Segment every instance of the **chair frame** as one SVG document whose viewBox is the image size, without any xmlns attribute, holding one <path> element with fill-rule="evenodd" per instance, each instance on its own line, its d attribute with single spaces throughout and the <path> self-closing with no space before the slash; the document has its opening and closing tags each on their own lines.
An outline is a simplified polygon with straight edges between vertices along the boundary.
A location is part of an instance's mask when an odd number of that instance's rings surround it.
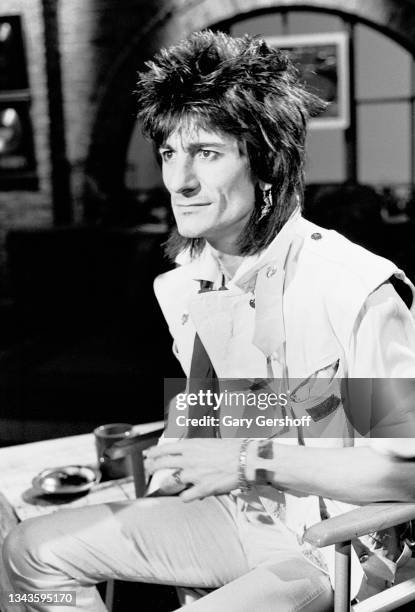
<svg viewBox="0 0 415 612">
<path fill-rule="evenodd" d="M 398 584 L 354 605 L 350 604 L 351 568 L 351 560 L 352 540 L 360 536 L 415 520 L 415 503 L 403 502 L 379 502 L 368 504 L 335 517 L 324 520 L 306 529 L 304 540 L 319 548 L 331 545 L 335 545 L 335 589 L 334 612 L 388 612 L 415 599 L 415 577 Z M 108 456 L 115 459 L 127 456 L 131 457 L 136 496 L 141 497 L 145 494 L 146 482 L 143 461 L 143 451 L 156 443 L 163 430 L 162 429 L 145 434 L 136 435 L 116 443 L 105 452 Z M 113 588 L 109 587 L 106 599 L 107 609 L 112 610 Z"/>
<path fill-rule="evenodd" d="M 415 599 L 415 578 L 407 580 L 352 606 L 350 602 L 351 567 L 351 541 L 357 537 L 415 520 L 415 503 L 403 502 L 378 502 L 365 505 L 333 518 L 324 520 L 312 526 L 305 532 L 304 540 L 311 544 L 320 548 L 331 545 L 335 545 L 335 612 L 371 612 L 392 610 Z"/>
</svg>

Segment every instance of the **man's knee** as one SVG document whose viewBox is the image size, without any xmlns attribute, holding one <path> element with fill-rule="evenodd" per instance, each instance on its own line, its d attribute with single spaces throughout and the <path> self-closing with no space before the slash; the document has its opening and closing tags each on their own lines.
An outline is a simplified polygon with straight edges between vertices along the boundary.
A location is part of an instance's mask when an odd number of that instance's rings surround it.
<svg viewBox="0 0 415 612">
<path fill-rule="evenodd" d="M 5 540 L 2 551 L 4 564 L 11 579 L 16 576 L 23 577 L 48 565 L 51 555 L 50 546 L 48 542 L 47 532 L 44 528 L 44 521 L 37 519 L 30 519 L 18 525 L 9 533 Z"/>
</svg>

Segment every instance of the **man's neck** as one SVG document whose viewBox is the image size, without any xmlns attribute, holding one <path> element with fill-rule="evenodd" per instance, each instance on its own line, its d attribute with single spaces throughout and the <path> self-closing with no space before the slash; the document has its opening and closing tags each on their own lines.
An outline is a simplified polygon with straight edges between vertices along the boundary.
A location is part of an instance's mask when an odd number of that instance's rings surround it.
<svg viewBox="0 0 415 612">
<path fill-rule="evenodd" d="M 221 266 L 225 273 L 228 281 L 233 278 L 244 259 L 244 257 L 240 255 L 236 255 L 232 254 L 224 253 L 212 247 L 211 248 L 213 253 L 220 263 Z"/>
</svg>

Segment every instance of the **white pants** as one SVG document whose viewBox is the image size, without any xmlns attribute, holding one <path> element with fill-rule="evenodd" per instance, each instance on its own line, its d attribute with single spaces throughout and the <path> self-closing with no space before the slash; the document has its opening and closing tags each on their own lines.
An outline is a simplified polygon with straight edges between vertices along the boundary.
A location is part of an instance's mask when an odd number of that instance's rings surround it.
<svg viewBox="0 0 415 612">
<path fill-rule="evenodd" d="M 126 502 L 110 503 L 59 512 L 23 522 L 10 533 L 5 542 L 2 555 L 15 592 L 75 590 L 77 599 L 75 608 L 38 604 L 27 605 L 27 611 L 68 612 L 72 610 L 102 612 L 106 609 L 94 585 L 109 578 L 184 586 L 218 588 L 213 592 L 185 608 L 200 612 L 250 612 L 293 611 L 322 612 L 332 608 L 332 592 L 329 577 L 306 561 L 298 551 L 285 549 L 279 550 L 277 541 L 265 550 L 262 564 L 257 552 L 254 568 L 235 521 L 235 505 L 227 495 L 186 503 L 175 497 L 149 498 Z M 265 541 L 270 541 L 270 526 L 252 526 Z M 133 609 L 140 611 L 140 601 Z"/>
</svg>

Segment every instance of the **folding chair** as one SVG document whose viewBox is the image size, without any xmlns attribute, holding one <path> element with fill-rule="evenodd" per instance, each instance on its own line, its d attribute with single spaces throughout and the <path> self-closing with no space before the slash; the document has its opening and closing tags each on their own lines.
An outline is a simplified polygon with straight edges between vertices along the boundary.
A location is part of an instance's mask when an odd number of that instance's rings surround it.
<svg viewBox="0 0 415 612">
<path fill-rule="evenodd" d="M 350 604 L 351 562 L 351 542 L 354 538 L 402 524 L 415 519 L 415 503 L 392 502 L 370 503 L 341 515 L 325 520 L 312 526 L 305 532 L 304 540 L 318 547 L 335 545 L 335 612 L 383 612 L 394 610 L 415 599 L 415 577 L 393 586 L 354 605 Z"/>
<path fill-rule="evenodd" d="M 385 612 L 396 609 L 415 599 L 415 577 L 387 589 L 355 605 L 350 604 L 351 566 L 351 542 L 354 538 L 411 521 L 415 521 L 415 503 L 391 502 L 369 504 L 335 517 L 320 522 L 310 527 L 305 533 L 304 539 L 318 548 L 335 545 L 335 595 L 334 612 Z M 132 461 L 136 497 L 143 497 L 146 485 L 143 463 L 143 451 L 156 443 L 163 430 L 159 430 L 150 433 L 134 436 L 117 443 L 106 452 L 113 458 L 130 456 Z M 199 598 L 208 592 L 195 586 L 194 590 L 177 586 L 180 603 L 187 604 Z M 110 611 L 112 607 L 112 587 L 107 589 L 106 604 Z"/>
</svg>

